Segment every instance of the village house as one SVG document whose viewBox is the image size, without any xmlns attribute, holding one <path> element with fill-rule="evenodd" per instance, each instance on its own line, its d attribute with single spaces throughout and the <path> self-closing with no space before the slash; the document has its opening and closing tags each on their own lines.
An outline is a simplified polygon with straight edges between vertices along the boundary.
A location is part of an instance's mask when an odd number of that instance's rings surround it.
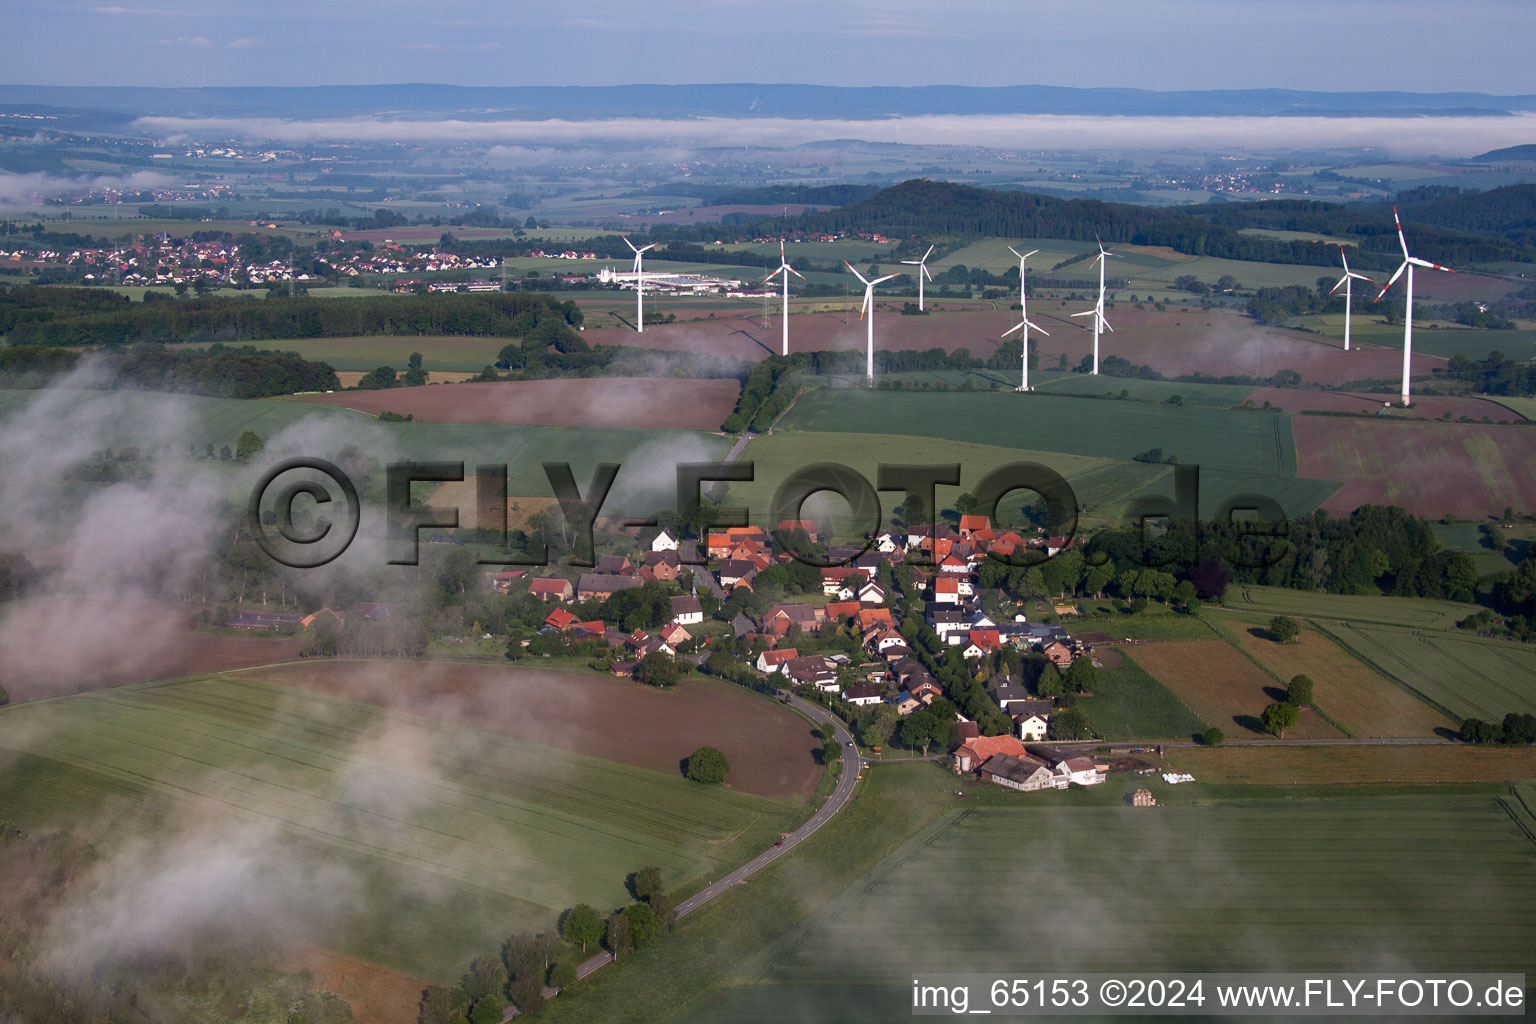
<svg viewBox="0 0 1536 1024">
<path fill-rule="evenodd" d="M 701 604 L 697 598 L 692 596 L 678 596 L 670 598 L 670 608 L 673 621 L 683 626 L 700 624 L 705 620 Z"/>
<path fill-rule="evenodd" d="M 782 671 L 798 685 L 813 685 L 829 692 L 834 692 L 838 689 L 836 665 L 821 655 L 808 655 L 790 659 L 785 665 Z"/>
<path fill-rule="evenodd" d="M 565 631 L 571 629 L 579 621 L 576 615 L 563 608 L 556 608 L 544 619 L 544 626 L 555 631 Z"/>
<path fill-rule="evenodd" d="M 601 556 L 593 570 L 598 574 L 628 575 L 633 567 L 628 558 L 622 555 L 612 554 Z"/>
<path fill-rule="evenodd" d="M 797 651 L 793 648 L 767 650 L 761 653 L 756 663 L 758 671 L 771 674 L 784 672 L 786 664 L 799 656 Z"/>
<path fill-rule="evenodd" d="M 649 553 L 644 560 L 640 569 L 640 575 L 644 578 L 667 582 L 677 579 L 681 569 L 681 560 L 677 551 L 663 551 Z"/>
<path fill-rule="evenodd" d="M 493 591 L 500 594 L 508 594 L 514 581 L 527 574 L 525 570 L 510 570 L 487 574 Z"/>
<path fill-rule="evenodd" d="M 652 541 L 650 547 L 652 553 L 669 552 L 677 552 L 680 540 L 667 529 L 662 529 Z"/>
<path fill-rule="evenodd" d="M 772 607 L 765 615 L 763 621 L 763 629 L 777 636 L 786 635 L 792 627 L 798 626 L 802 632 L 810 632 L 818 630 L 821 624 L 819 610 L 808 605 L 798 604 L 779 604 Z"/>
<path fill-rule="evenodd" d="M 868 684 L 858 684 L 849 687 L 842 692 L 842 699 L 847 702 L 859 706 L 866 706 L 880 703 L 882 699 L 879 687 Z"/>
<path fill-rule="evenodd" d="M 1020 739 L 1027 742 L 1038 742 L 1047 738 L 1050 718 L 1053 708 L 1051 700 L 1032 700 L 1014 704 L 1008 709 L 1013 715 L 1017 734 Z"/>
<path fill-rule="evenodd" d="M 1025 746 L 1025 751 L 1033 757 L 1050 765 L 1058 777 L 1064 780 L 1061 784 L 1071 783 L 1086 786 L 1104 782 L 1107 769 L 1088 757 L 1072 754 L 1061 748 L 1034 743 Z"/>
<path fill-rule="evenodd" d="M 954 753 L 956 772 L 961 774 L 978 770 L 988 759 L 998 754 L 1005 754 L 1022 759 L 1027 755 L 1024 745 L 1010 734 L 990 737 L 975 736 L 967 739 Z M 973 728 L 975 723 L 969 723 Z"/>
<path fill-rule="evenodd" d="M 1056 778 L 1051 768 L 1032 758 L 1003 754 L 996 754 L 987 760 L 980 769 L 980 776 L 983 780 L 1020 791 L 1029 792 L 1058 787 Z"/>
<path fill-rule="evenodd" d="M 562 603 L 570 601 L 574 595 L 574 589 L 570 581 L 555 577 L 535 578 L 530 582 L 529 593 L 545 601 L 555 600 Z"/>
<path fill-rule="evenodd" d="M 636 577 L 594 573 L 583 573 L 579 578 L 576 590 L 578 600 L 605 600 L 620 591 L 635 588 L 644 582 Z"/>
</svg>

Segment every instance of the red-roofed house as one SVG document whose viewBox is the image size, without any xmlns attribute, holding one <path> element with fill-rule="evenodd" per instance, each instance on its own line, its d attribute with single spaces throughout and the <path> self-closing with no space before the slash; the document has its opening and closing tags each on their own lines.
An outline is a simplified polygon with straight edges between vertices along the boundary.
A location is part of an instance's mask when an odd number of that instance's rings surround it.
<svg viewBox="0 0 1536 1024">
<path fill-rule="evenodd" d="M 756 666 L 758 670 L 769 674 L 783 672 L 786 664 L 793 659 L 799 656 L 797 650 L 793 648 L 786 648 L 765 651 L 759 656 Z"/>
<path fill-rule="evenodd" d="M 959 523 L 959 532 L 962 538 L 969 539 L 975 531 L 990 529 L 990 518 L 982 515 L 961 515 Z"/>
<path fill-rule="evenodd" d="M 572 628 L 578 621 L 577 616 L 563 608 L 557 608 L 546 617 L 544 624 L 557 630 L 564 631 Z"/>
<path fill-rule="evenodd" d="M 962 773 L 976 770 L 992 756 L 1003 754 L 1022 759 L 1027 756 L 1023 743 L 1011 735 L 1005 734 L 998 736 L 967 739 L 964 744 L 955 751 L 956 765 L 957 772 Z"/>
<path fill-rule="evenodd" d="M 530 594 L 546 601 L 553 599 L 562 602 L 568 602 L 574 595 L 574 590 L 570 581 L 559 578 L 538 578 L 531 581 L 529 590 Z"/>
</svg>

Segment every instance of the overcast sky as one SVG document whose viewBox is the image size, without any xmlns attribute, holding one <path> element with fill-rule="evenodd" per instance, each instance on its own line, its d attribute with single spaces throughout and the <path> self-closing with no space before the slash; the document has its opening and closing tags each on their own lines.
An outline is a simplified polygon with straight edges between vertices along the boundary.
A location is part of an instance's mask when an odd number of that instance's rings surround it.
<svg viewBox="0 0 1536 1024">
<path fill-rule="evenodd" d="M 8 45 L 0 81 L 31 84 L 188 86 L 428 82 L 474 85 L 772 82 L 856 85 L 916 84 L 1114 86 L 1169 90 L 1268 87 L 1524 93 L 1536 91 L 1529 48 L 1536 37 L 1536 3 L 1527 0 L 975 0 L 949 5 L 927 0 L 582 0 L 578 3 L 514 0 L 104 0 L 0 0 Z"/>
</svg>

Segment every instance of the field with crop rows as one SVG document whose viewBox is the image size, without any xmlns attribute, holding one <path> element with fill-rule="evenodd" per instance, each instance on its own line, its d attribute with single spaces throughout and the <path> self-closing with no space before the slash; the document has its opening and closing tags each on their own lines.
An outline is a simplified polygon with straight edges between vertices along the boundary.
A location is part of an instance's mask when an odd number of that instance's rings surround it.
<svg viewBox="0 0 1536 1024">
<path fill-rule="evenodd" d="M 1460 620 L 1478 610 L 1479 606 L 1442 600 L 1364 595 L 1340 595 L 1252 585 L 1236 585 L 1229 589 L 1225 602 L 1227 606 L 1268 616 L 1279 615 L 1390 624 L 1421 629 L 1451 629 Z"/>
<path fill-rule="evenodd" d="M 1099 670 L 1092 697 L 1079 698 L 1078 705 L 1088 717 L 1095 732 L 1106 741 L 1155 738 L 1186 739 L 1205 730 L 1205 724 L 1173 695 L 1171 691 L 1139 666 L 1132 656 L 1145 648 L 1114 648 L 1113 655 L 1119 657 L 1119 664 Z"/>
<path fill-rule="evenodd" d="M 770 1012 L 813 1021 L 890 1020 L 911 1011 L 910 945 L 921 935 L 925 972 L 1042 972 L 1091 964 L 1095 970 L 1347 970 L 1365 956 L 1409 970 L 1481 969 L 1495 963 L 1526 972 L 1536 965 L 1536 889 L 1530 885 L 1536 850 L 1493 795 L 1473 797 L 1354 797 L 1319 800 L 1228 802 L 1154 808 L 1045 806 L 1021 796 L 1017 807 L 958 812 L 904 846 L 757 959 L 757 975 L 698 1004 L 683 1021 L 757 1021 Z M 1318 920 L 1327 920 L 1328 941 L 1318 941 Z"/>
<path fill-rule="evenodd" d="M 1249 623 L 1229 618 L 1215 618 L 1233 642 L 1285 685 L 1293 676 L 1305 674 L 1315 682 L 1313 706 L 1355 737 L 1426 737 L 1435 735 L 1437 730 L 1454 730 L 1458 724 L 1367 666 L 1314 629 L 1304 627 L 1297 642 L 1278 644 L 1263 636 L 1262 620 L 1256 619 Z"/>
<path fill-rule="evenodd" d="M 1509 712 L 1536 713 L 1536 649 L 1516 643 L 1360 623 L 1329 623 L 1321 627 L 1368 664 L 1402 683 L 1442 709 L 1457 722 L 1470 716 L 1498 722 Z"/>
<path fill-rule="evenodd" d="M 511 931 L 549 928 L 561 910 L 581 900 L 608 907 L 623 903 L 625 875 L 648 863 L 662 866 L 669 884 L 687 887 L 769 845 L 796 814 L 779 803 L 639 768 L 246 679 L 206 677 L 175 684 L 154 684 L 16 705 L 0 711 L 5 746 L 0 746 L 0 806 L 24 827 L 77 819 L 104 807 L 116 813 L 120 841 L 182 842 L 187 820 L 220 834 L 270 833 L 261 857 L 280 859 L 321 884 L 368 895 L 338 910 L 319 935 L 291 936 L 434 979 L 454 978 L 470 956 L 494 948 Z"/>
</svg>

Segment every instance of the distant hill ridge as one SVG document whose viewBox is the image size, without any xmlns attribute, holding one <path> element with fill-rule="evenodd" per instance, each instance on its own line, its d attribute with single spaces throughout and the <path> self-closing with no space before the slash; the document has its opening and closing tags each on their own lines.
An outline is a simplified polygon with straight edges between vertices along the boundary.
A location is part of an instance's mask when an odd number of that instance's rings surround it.
<svg viewBox="0 0 1536 1024">
<path fill-rule="evenodd" d="M 640 117 L 767 117 L 881 119 L 897 116 L 988 114 L 1126 115 L 1135 116 L 1409 116 L 1432 113 L 1448 116 L 1484 116 L 1536 110 L 1536 95 L 1503 96 L 1478 93 L 1335 92 L 1276 89 L 1180 91 L 1042 86 L 969 87 L 946 85 L 907 87 L 842 87 L 796 84 L 727 83 L 675 85 L 472 87 L 432 84 L 178 88 L 0 85 L 0 105 L 84 109 L 140 116 L 273 116 L 304 117 L 445 114 L 469 120 Z"/>
</svg>

